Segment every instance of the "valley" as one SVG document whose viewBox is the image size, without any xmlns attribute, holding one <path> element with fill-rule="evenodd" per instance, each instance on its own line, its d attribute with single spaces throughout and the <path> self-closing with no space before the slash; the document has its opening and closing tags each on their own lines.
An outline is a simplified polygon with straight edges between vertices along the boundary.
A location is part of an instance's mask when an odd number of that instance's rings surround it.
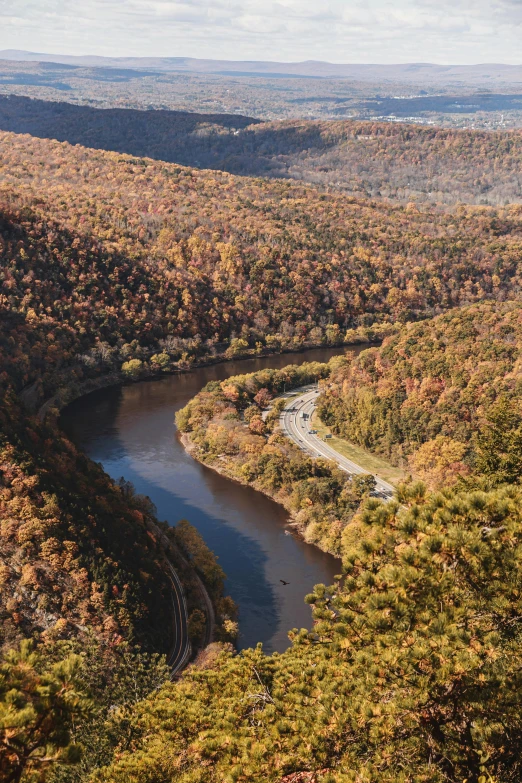
<svg viewBox="0 0 522 783">
<path fill-rule="evenodd" d="M 521 142 L 518 130 L 429 127 L 371 119 L 329 119 L 290 114 L 290 101 L 319 97 L 310 84 L 324 79 L 340 101 L 345 76 L 314 64 L 223 73 L 182 57 L 169 65 L 80 62 L 10 66 L 13 85 L 25 74 L 24 93 L 0 98 L 0 778 L 7 783 L 455 783 L 518 783 L 521 777 L 522 707 L 520 674 L 522 526 L 522 269 Z M 143 104 L 144 93 L 168 74 L 170 94 L 200 85 L 190 110 L 238 79 L 244 93 L 260 78 L 258 109 L 277 89 L 288 90 L 280 116 L 217 109 L 213 97 L 205 112 Z M 423 77 L 427 95 L 392 99 L 433 103 L 440 69 L 391 69 L 389 88 Z M 349 86 L 353 105 L 386 100 L 368 92 L 376 71 L 360 68 Z M 103 78 L 99 104 L 77 98 L 81 83 Z M 459 78 L 486 78 L 455 66 L 446 73 L 448 84 Z M 45 101 L 54 89 L 70 95 L 71 102 Z M 457 95 L 448 88 L 439 104 L 446 109 Z M 494 110 L 502 103 L 500 89 L 489 97 Z"/>
<path fill-rule="evenodd" d="M 310 622 L 310 611 L 302 598 L 317 582 L 330 583 L 340 568 L 339 561 L 302 542 L 295 534 L 287 535 L 288 514 L 275 503 L 262 495 L 200 466 L 188 455 L 176 435 L 173 415 L 209 382 L 224 380 L 232 374 L 286 366 L 289 362 L 297 364 L 312 360 L 325 361 L 341 349 L 319 349 L 299 353 L 229 362 L 170 377 L 97 392 L 75 402 L 62 412 L 60 424 L 75 443 L 116 480 L 123 476 L 132 482 L 138 492 L 151 498 L 160 517 L 175 525 L 182 518 L 189 519 L 215 554 L 227 576 L 225 588 L 239 607 L 239 650 L 251 647 L 260 641 L 267 653 L 284 651 L 289 645 L 287 633 L 290 627 L 306 627 Z M 281 577 L 290 583 L 283 588 L 280 582 Z"/>
<path fill-rule="evenodd" d="M 519 130 L 468 130 L 427 127 L 383 122 L 383 116 L 364 121 L 336 117 L 334 121 L 303 120 L 265 121 L 238 113 L 230 114 L 92 107 L 68 103 L 0 95 L 0 130 L 92 148 L 193 167 L 223 171 L 243 177 L 259 177 L 307 183 L 324 191 L 398 204 L 453 206 L 458 203 L 498 206 L 520 203 L 522 198 L 520 167 L 522 156 L 522 136 Z"/>
</svg>

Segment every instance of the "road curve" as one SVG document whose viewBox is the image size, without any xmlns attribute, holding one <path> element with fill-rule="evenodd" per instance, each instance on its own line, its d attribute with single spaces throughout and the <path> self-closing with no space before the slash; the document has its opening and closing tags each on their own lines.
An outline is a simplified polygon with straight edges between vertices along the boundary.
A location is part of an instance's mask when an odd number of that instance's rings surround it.
<svg viewBox="0 0 522 783">
<path fill-rule="evenodd" d="M 161 529 L 151 521 L 147 521 L 147 527 L 164 548 L 164 559 L 169 575 L 169 579 L 172 590 L 171 595 L 172 611 L 173 643 L 170 652 L 167 657 L 167 663 L 171 670 L 171 677 L 177 675 L 185 666 L 189 660 L 192 652 L 192 648 L 188 633 L 188 609 L 183 586 L 176 571 L 168 557 L 169 551 L 176 555 L 172 543 Z"/>
<path fill-rule="evenodd" d="M 305 387 L 294 391 L 303 392 L 297 397 L 291 398 L 280 416 L 280 426 L 285 435 L 295 442 L 299 448 L 314 458 L 322 457 L 335 461 L 341 469 L 352 475 L 368 474 L 367 470 L 335 451 L 327 442 L 322 440 L 319 436 L 310 434 L 312 426 L 311 419 L 316 407 L 316 400 L 320 393 L 315 387 Z M 376 494 L 389 500 L 393 495 L 395 489 L 392 485 L 375 475 L 376 485 Z M 308 414 L 308 419 L 303 418 L 302 414 Z"/>
<path fill-rule="evenodd" d="M 169 563 L 169 568 L 172 587 L 172 595 L 174 638 L 173 646 L 167 662 L 170 667 L 173 676 L 183 669 L 191 655 L 192 650 L 188 634 L 188 612 L 183 588 L 178 576 L 173 566 Z"/>
<path fill-rule="evenodd" d="M 162 543 L 165 549 L 167 567 L 169 572 L 172 591 L 171 597 L 173 612 L 173 631 L 174 639 L 172 648 L 167 658 L 167 662 L 171 669 L 172 677 L 182 671 L 190 659 L 192 652 L 192 646 L 190 642 L 188 631 L 188 609 L 184 589 L 177 573 L 172 564 L 168 559 L 168 552 L 172 553 L 176 560 L 181 559 L 187 568 L 191 568 L 179 551 L 174 548 L 172 543 L 158 526 L 149 521 L 148 526 L 151 531 Z M 214 638 L 215 624 L 215 612 L 209 595 L 200 577 L 194 569 L 193 576 L 198 584 L 203 601 L 205 605 L 207 618 L 205 636 L 201 644 L 202 648 L 208 646 Z"/>
</svg>

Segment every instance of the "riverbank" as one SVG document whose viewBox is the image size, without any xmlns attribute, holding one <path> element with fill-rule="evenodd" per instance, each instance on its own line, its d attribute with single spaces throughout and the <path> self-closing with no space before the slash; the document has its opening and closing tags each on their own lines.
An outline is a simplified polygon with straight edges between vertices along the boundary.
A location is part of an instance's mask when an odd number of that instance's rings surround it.
<svg viewBox="0 0 522 783">
<path fill-rule="evenodd" d="M 174 655 L 172 649 L 168 656 L 169 660 L 175 660 L 172 670 L 174 675 L 178 675 L 188 663 L 198 657 L 208 645 L 216 641 L 216 610 L 207 588 L 196 570 L 183 555 L 178 545 L 161 530 L 158 523 L 146 518 L 145 523 L 150 533 L 161 546 L 166 567 L 172 583 L 173 596 L 178 594 L 179 601 L 172 603 L 184 615 L 183 622 L 185 628 L 189 627 L 191 614 L 196 610 L 201 611 L 206 617 L 201 641 L 194 646 L 187 637 L 183 641 L 184 646 L 179 655 Z M 51 416 L 56 419 L 62 409 L 85 396 L 107 388 L 116 387 L 130 381 L 121 373 L 113 372 L 94 378 L 90 378 L 79 384 L 69 387 L 62 387 L 40 407 L 36 415 L 43 424 Z M 173 616 L 174 627 L 180 619 Z M 180 633 L 179 627 L 173 636 L 178 637 Z M 149 375 L 148 379 L 153 380 L 155 376 Z M 178 580 L 181 574 L 182 581 Z"/>
<path fill-rule="evenodd" d="M 195 569 L 187 561 L 173 541 L 160 529 L 159 525 L 151 522 L 149 526 L 154 535 L 161 541 L 168 563 L 173 572 L 172 577 L 179 582 L 177 572 L 174 568 L 174 563 L 180 571 L 186 569 L 194 580 L 200 595 L 199 605 L 205 612 L 207 619 L 203 638 L 198 646 L 194 650 L 190 644 L 189 654 L 185 656 L 173 673 L 176 674 L 183 669 L 190 659 L 194 659 L 209 645 L 215 641 L 216 617 L 214 606 L 203 581 Z M 180 582 L 181 587 L 184 591 L 187 587 Z"/>
<path fill-rule="evenodd" d="M 20 391 L 19 397 L 30 412 L 35 412 L 39 420 L 43 421 L 50 415 L 56 417 L 68 405 L 80 398 L 95 391 L 113 386 L 157 380 L 161 378 L 189 373 L 199 369 L 229 362 L 262 359 L 266 359 L 293 354 L 302 354 L 312 351 L 333 350 L 341 352 L 352 349 L 356 351 L 366 348 L 378 346 L 382 340 L 384 334 L 390 332 L 391 326 L 374 329 L 375 335 L 370 341 L 364 333 L 350 341 L 328 346 L 313 344 L 301 345 L 298 349 L 294 346 L 278 351 L 258 351 L 251 349 L 231 355 L 226 351 L 219 354 L 205 355 L 189 362 L 175 363 L 156 369 L 144 363 L 132 373 L 114 369 L 109 372 L 89 377 L 83 380 L 61 385 L 53 393 L 42 402 L 38 400 L 37 384 L 32 384 Z M 70 367 L 70 376 L 79 368 Z M 373 330 L 366 330 L 367 334 Z"/>
<path fill-rule="evenodd" d="M 175 432 L 173 413 L 184 406 L 205 386 L 239 373 L 249 373 L 263 368 L 272 373 L 275 368 L 319 360 L 324 362 L 340 353 L 339 347 L 220 363 L 174 375 L 162 375 L 158 379 L 101 389 L 74 402 L 62 412 L 59 423 L 76 446 L 117 481 L 122 475 L 133 484 L 137 492 L 150 497 L 157 509 L 157 518 L 173 526 L 186 518 L 197 530 L 227 575 L 226 591 L 239 607 L 239 628 L 238 649 L 244 649 L 262 643 L 266 651 L 284 651 L 289 646 L 287 629 L 310 627 L 310 611 L 302 598 L 318 583 L 331 584 L 339 570 L 339 561 L 303 540 L 299 535 L 287 535 L 289 516 L 281 504 L 241 483 L 218 473 L 189 457 Z M 290 583 L 283 587 L 280 578 Z"/>
<path fill-rule="evenodd" d="M 334 556 L 340 556 L 342 532 L 369 494 L 370 488 L 364 477 L 352 476 L 340 469 L 332 459 L 312 459 L 279 430 L 279 413 L 286 400 L 273 401 L 284 389 L 299 388 L 328 377 L 330 373 L 348 360 L 340 355 L 332 357 L 329 363 L 308 363 L 298 368 L 290 366 L 230 377 L 219 384 L 210 384 L 192 399 L 176 416 L 177 425 L 192 456 L 211 469 L 266 495 L 284 507 L 292 520 L 291 525 L 307 542 Z"/>
<path fill-rule="evenodd" d="M 298 535 L 307 543 L 313 543 L 306 540 L 305 531 L 305 527 L 298 520 L 297 512 L 289 505 L 288 500 L 282 493 L 268 491 L 260 482 L 250 482 L 235 473 L 226 466 L 226 459 L 220 464 L 208 462 L 201 458 L 197 446 L 192 440 L 189 433 L 183 433 L 179 432 L 178 437 L 180 442 L 185 450 L 191 457 L 219 475 L 242 486 L 248 487 L 256 491 L 261 493 L 283 507 L 288 514 L 290 520 L 286 526 L 293 532 Z M 327 553 L 336 556 L 332 551 Z"/>
</svg>

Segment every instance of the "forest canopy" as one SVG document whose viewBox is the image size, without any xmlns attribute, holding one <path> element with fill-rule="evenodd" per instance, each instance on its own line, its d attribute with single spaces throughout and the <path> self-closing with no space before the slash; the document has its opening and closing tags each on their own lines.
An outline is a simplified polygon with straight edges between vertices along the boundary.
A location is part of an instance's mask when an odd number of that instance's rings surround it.
<svg viewBox="0 0 522 783">
<path fill-rule="evenodd" d="M 494 477 L 500 466 L 494 467 L 494 453 L 499 457 L 507 450 L 515 454 L 520 443 L 516 439 L 521 426 L 522 404 L 521 366 L 522 334 L 522 308 L 519 303 L 507 302 L 502 304 L 486 303 L 454 310 L 437 318 L 406 326 L 397 334 L 386 339 L 381 347 L 362 352 L 349 366 L 339 367 L 331 376 L 318 406 L 320 416 L 342 436 L 370 450 L 381 454 L 406 467 L 435 487 L 444 486 L 472 473 Z M 512 465 L 505 477 L 510 482 L 517 480 L 516 467 Z M 494 432 L 503 433 L 503 439 L 494 441 Z M 490 432 L 491 442 L 486 446 L 485 437 Z"/>
<path fill-rule="evenodd" d="M 55 783 L 320 783 L 518 783 L 521 776 L 520 618 L 522 423 L 520 372 L 522 207 L 401 205 L 355 198 L 288 181 L 246 178 L 1 132 L 0 209 L 0 432 L 0 616 L 4 653 L 0 666 L 0 771 L 10 781 L 46 779 Z M 311 629 L 289 629 L 292 645 L 284 655 L 265 656 L 260 648 L 237 654 L 227 644 L 212 649 L 176 683 L 168 682 L 164 658 L 172 640 L 170 564 L 164 538 L 181 556 L 174 564 L 188 587 L 195 568 L 207 582 L 217 610 L 234 625 L 220 567 L 187 522 L 172 534 L 156 520 L 153 505 L 124 481 L 115 483 L 75 448 L 45 416 L 62 386 L 75 395 L 104 377 L 113 383 L 190 368 L 197 362 L 319 345 L 340 345 L 360 341 L 380 343 L 356 357 L 235 377 L 207 387 L 178 415 L 178 424 L 210 465 L 228 458 L 228 470 L 275 496 L 297 515 L 307 538 L 341 557 L 343 575 L 331 586 L 318 585 L 306 599 L 314 611 Z M 426 483 L 408 480 L 388 504 L 370 497 L 370 485 L 350 480 L 334 464 L 306 457 L 277 432 L 278 395 L 286 385 L 322 380 L 321 415 L 337 433 L 402 465 Z M 203 638 L 205 618 L 189 594 L 192 638 Z"/>
<path fill-rule="evenodd" d="M 119 267 L 95 282 L 81 268 L 75 274 L 86 275 L 76 295 L 87 297 L 101 286 L 116 297 L 114 314 L 102 302 L 98 306 L 114 324 L 129 308 L 137 322 L 135 339 L 170 337 L 220 341 L 242 338 L 252 347 L 271 344 L 276 348 L 296 348 L 303 344 L 343 343 L 347 330 L 383 323 L 403 322 L 435 315 L 453 307 L 489 299 L 517 299 L 520 291 L 521 206 L 513 205 L 505 208 L 461 207 L 447 213 L 432 207 L 400 206 L 324 193 L 308 186 L 276 181 L 240 178 L 224 173 L 202 171 L 11 134 L 0 134 L 3 165 L 0 172 L 1 198 L 15 213 L 30 207 L 32 230 L 70 232 L 68 242 L 104 251 L 106 268 Z M 15 296 L 25 297 L 15 270 L 6 271 Z M 10 267 L 16 263 L 9 248 Z M 145 332 L 138 324 L 145 317 Z"/>
<path fill-rule="evenodd" d="M 50 139 L 201 168 L 222 170 L 236 175 L 291 179 L 329 188 L 360 197 L 378 197 L 407 202 L 412 200 L 452 205 L 459 203 L 501 205 L 522 201 L 522 182 L 520 172 L 522 157 L 522 135 L 520 131 L 475 131 L 358 120 L 313 121 L 300 119 L 264 122 L 237 114 L 202 114 L 187 112 L 112 108 L 102 109 L 61 102 L 34 100 L 13 95 L 0 97 L 0 129 Z"/>
<path fill-rule="evenodd" d="M 293 645 L 285 654 L 265 657 L 258 648 L 235 656 L 224 654 L 213 671 L 189 673 L 178 686 L 167 686 L 137 707 L 133 720 L 135 744 L 93 778 L 96 783 L 157 783 L 164 781 L 211 783 L 222 780 L 276 783 L 299 770 L 303 779 L 332 783 L 439 783 L 455 781 L 514 783 L 520 779 L 521 693 L 519 658 L 520 640 L 521 499 L 518 487 L 487 492 L 426 494 L 421 486 L 413 485 L 390 504 L 369 500 L 367 509 L 346 528 L 343 544 L 344 582 L 328 589 L 320 585 L 306 598 L 314 608 L 315 625 L 311 631 L 292 631 Z"/>
</svg>

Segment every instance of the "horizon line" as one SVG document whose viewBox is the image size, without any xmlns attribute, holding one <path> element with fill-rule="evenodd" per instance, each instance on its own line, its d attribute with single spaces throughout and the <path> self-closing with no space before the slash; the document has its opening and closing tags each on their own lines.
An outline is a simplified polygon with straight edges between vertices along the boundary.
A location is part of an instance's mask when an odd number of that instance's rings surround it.
<svg viewBox="0 0 522 783">
<path fill-rule="evenodd" d="M 195 57 L 191 55 L 138 55 L 134 54 L 120 55 L 105 55 L 84 53 L 80 54 L 69 54 L 57 52 L 48 52 L 9 48 L 0 50 L 0 59 L 5 59 L 1 56 L 6 54 L 15 55 L 29 55 L 33 57 L 65 57 L 77 60 L 85 58 L 116 60 L 164 60 L 177 61 L 190 60 L 206 62 L 254 63 L 292 65 L 304 65 L 308 64 L 338 66 L 399 66 L 444 67 L 460 68 L 489 67 L 515 68 L 522 67 L 522 62 L 514 63 L 487 61 L 468 63 L 461 63 L 426 61 L 418 61 L 368 62 L 370 61 L 335 62 L 327 60 L 310 59 L 306 60 L 287 60 L 237 59 L 213 57 Z"/>
</svg>

